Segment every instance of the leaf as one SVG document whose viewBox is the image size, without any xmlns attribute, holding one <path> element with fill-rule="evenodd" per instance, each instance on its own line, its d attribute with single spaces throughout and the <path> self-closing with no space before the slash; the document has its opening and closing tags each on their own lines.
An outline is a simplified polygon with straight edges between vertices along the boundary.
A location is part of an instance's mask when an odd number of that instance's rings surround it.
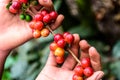
<svg viewBox="0 0 120 80">
<path fill-rule="evenodd" d="M 96 31 L 92 30 L 92 28 L 91 27 L 87 27 L 78 25 L 79 26 L 75 26 L 75 27 L 70 29 L 69 31 L 72 33 L 76 33 L 80 34 L 80 36 L 84 38 L 87 37 L 94 36 L 96 33 Z"/>
<path fill-rule="evenodd" d="M 120 58 L 120 39 L 114 46 L 112 52 L 113 53 L 113 57 L 118 58 Z"/>
</svg>

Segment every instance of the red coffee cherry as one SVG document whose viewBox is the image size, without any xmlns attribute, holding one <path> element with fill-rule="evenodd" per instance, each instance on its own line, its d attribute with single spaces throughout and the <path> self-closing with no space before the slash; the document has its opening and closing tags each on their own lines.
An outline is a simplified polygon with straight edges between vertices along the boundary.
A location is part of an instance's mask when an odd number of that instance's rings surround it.
<svg viewBox="0 0 120 80">
<path fill-rule="evenodd" d="M 56 57 L 56 61 L 58 64 L 62 64 L 64 61 L 64 57 L 60 57 L 58 56 Z"/>
<path fill-rule="evenodd" d="M 72 34 L 68 34 L 67 36 L 66 34 L 65 41 L 69 44 L 71 44 L 73 42 L 74 38 Z"/>
<path fill-rule="evenodd" d="M 13 4 L 11 5 L 14 9 L 19 10 L 21 7 L 21 3 L 19 1 L 15 1 L 11 3 Z"/>
<path fill-rule="evenodd" d="M 84 74 L 86 77 L 90 77 L 93 73 L 94 72 L 92 68 L 90 67 L 86 67 L 84 70 Z"/>
<path fill-rule="evenodd" d="M 42 21 L 37 21 L 34 25 L 34 29 L 41 30 L 43 29 L 44 25 Z"/>
<path fill-rule="evenodd" d="M 43 15 L 41 14 L 37 14 L 34 16 L 34 20 L 37 21 L 43 21 Z"/>
<path fill-rule="evenodd" d="M 84 68 L 92 66 L 91 65 L 90 58 L 82 58 L 81 61 L 81 66 Z"/>
<path fill-rule="evenodd" d="M 62 48 L 64 48 L 66 44 L 65 40 L 63 39 L 61 39 L 57 41 L 57 45 Z"/>
<path fill-rule="evenodd" d="M 63 35 L 64 39 L 69 33 L 70 35 L 70 32 L 64 32 Z"/>
<path fill-rule="evenodd" d="M 21 2 L 26 4 L 27 2 L 28 4 L 28 0 L 18 0 Z"/>
<path fill-rule="evenodd" d="M 46 23 L 50 23 L 51 21 L 51 16 L 48 14 L 46 14 L 43 18 L 43 22 Z"/>
<path fill-rule="evenodd" d="M 18 10 L 13 8 L 13 6 L 10 6 L 9 9 L 10 12 L 14 14 L 15 14 L 19 11 Z"/>
<path fill-rule="evenodd" d="M 48 14 L 50 14 L 52 20 L 56 20 L 56 19 L 58 15 L 59 14 L 55 11 L 52 11 Z"/>
<path fill-rule="evenodd" d="M 52 42 L 50 45 L 50 49 L 51 51 L 55 51 L 58 47 L 59 46 L 55 43 L 57 42 Z"/>
<path fill-rule="evenodd" d="M 83 70 L 84 70 L 81 65 L 77 65 L 74 70 L 75 74 L 79 76 L 83 76 Z"/>
<path fill-rule="evenodd" d="M 83 77 L 79 76 L 75 74 L 74 74 L 72 78 L 72 80 L 83 80 Z"/>
<path fill-rule="evenodd" d="M 55 34 L 54 37 L 54 41 L 57 43 L 58 40 L 63 39 L 64 39 L 63 36 L 64 35 L 62 35 L 58 33 L 59 34 Z"/>
</svg>

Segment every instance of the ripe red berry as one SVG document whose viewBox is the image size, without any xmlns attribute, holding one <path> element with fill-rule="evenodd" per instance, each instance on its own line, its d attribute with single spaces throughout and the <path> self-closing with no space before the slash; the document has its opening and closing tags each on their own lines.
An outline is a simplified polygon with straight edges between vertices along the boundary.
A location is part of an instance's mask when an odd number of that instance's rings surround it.
<svg viewBox="0 0 120 80">
<path fill-rule="evenodd" d="M 27 2 L 28 4 L 28 0 L 18 0 L 21 2 L 26 4 Z"/>
<path fill-rule="evenodd" d="M 93 73 L 94 72 L 92 68 L 90 67 L 86 67 L 84 70 L 84 74 L 86 77 L 90 77 Z"/>
<path fill-rule="evenodd" d="M 64 48 L 66 44 L 65 40 L 63 39 L 61 39 L 57 41 L 57 45 L 62 48 Z"/>
<path fill-rule="evenodd" d="M 58 56 L 54 59 L 56 59 L 56 63 L 61 64 L 64 62 L 64 57 L 60 57 Z"/>
<path fill-rule="evenodd" d="M 70 35 L 70 32 L 64 32 L 63 35 L 64 39 L 69 33 Z"/>
<path fill-rule="evenodd" d="M 57 42 L 52 42 L 50 45 L 50 49 L 51 51 L 55 51 L 58 47 L 59 46 L 55 43 Z"/>
<path fill-rule="evenodd" d="M 41 30 L 42 30 L 44 26 L 43 22 L 39 21 L 37 21 L 34 25 L 34 29 Z"/>
<path fill-rule="evenodd" d="M 42 14 L 44 16 L 49 13 L 48 12 L 47 10 L 43 10 L 39 13 Z"/>
<path fill-rule="evenodd" d="M 73 42 L 74 38 L 72 34 L 68 34 L 67 36 L 66 34 L 65 41 L 69 44 L 71 44 Z"/>
<path fill-rule="evenodd" d="M 34 21 L 32 21 L 29 23 L 29 27 L 32 29 L 34 29 L 34 24 L 35 26 L 36 21 L 32 20 Z"/>
<path fill-rule="evenodd" d="M 11 5 L 14 9 L 19 10 L 21 7 L 21 3 L 19 1 L 15 1 L 11 3 L 13 4 Z"/>
<path fill-rule="evenodd" d="M 74 70 L 75 74 L 79 76 L 83 76 L 83 69 L 81 65 L 77 65 L 79 66 L 76 66 Z"/>
<path fill-rule="evenodd" d="M 56 55 L 54 56 L 63 57 L 65 53 L 65 50 L 62 48 L 58 47 L 58 49 L 57 47 L 54 53 Z"/>
<path fill-rule="evenodd" d="M 41 36 L 46 37 L 50 34 L 50 32 L 48 28 L 45 28 L 41 30 Z"/>
<path fill-rule="evenodd" d="M 92 66 L 91 65 L 90 58 L 82 58 L 81 61 L 81 66 L 84 68 Z"/>
<path fill-rule="evenodd" d="M 59 34 L 55 34 L 54 37 L 54 41 L 57 43 L 58 40 L 63 39 L 64 39 L 63 36 L 64 35 L 62 35 L 58 33 Z"/>
<path fill-rule="evenodd" d="M 79 76 L 75 74 L 74 74 L 72 78 L 72 80 L 83 80 L 83 77 Z"/>
<path fill-rule="evenodd" d="M 41 37 L 41 32 L 38 30 L 34 30 L 33 35 L 34 38 L 38 38 Z"/>
<path fill-rule="evenodd" d="M 43 21 L 43 15 L 41 14 L 36 14 L 34 18 L 35 21 Z"/>
<path fill-rule="evenodd" d="M 52 20 L 55 20 L 57 18 L 58 14 L 56 11 L 52 11 L 48 14 L 50 14 Z"/>
<path fill-rule="evenodd" d="M 50 23 L 51 21 L 51 16 L 48 14 L 46 14 L 43 18 L 43 22 L 46 23 Z"/>
<path fill-rule="evenodd" d="M 14 14 L 15 14 L 19 11 L 15 9 L 14 10 L 13 6 L 10 6 L 9 9 L 10 12 Z"/>
</svg>

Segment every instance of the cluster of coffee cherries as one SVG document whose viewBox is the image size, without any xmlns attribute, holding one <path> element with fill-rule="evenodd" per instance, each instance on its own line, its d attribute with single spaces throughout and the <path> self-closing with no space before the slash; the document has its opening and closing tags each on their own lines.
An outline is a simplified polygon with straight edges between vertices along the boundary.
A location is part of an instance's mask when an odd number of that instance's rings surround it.
<svg viewBox="0 0 120 80">
<path fill-rule="evenodd" d="M 65 48 L 71 45 L 74 39 L 73 35 L 72 34 L 68 32 L 64 32 L 63 34 L 58 33 L 54 35 L 54 40 L 50 45 L 50 49 L 55 56 L 56 57 L 56 61 L 58 64 L 62 64 L 64 62 L 65 52 Z"/>
<path fill-rule="evenodd" d="M 90 58 L 86 57 L 87 58 L 81 58 L 80 62 L 82 63 L 78 65 L 77 65 L 74 70 L 73 80 L 84 80 L 84 78 L 90 77 L 93 73 L 94 71 L 92 67 L 91 66 Z"/>
<path fill-rule="evenodd" d="M 10 12 L 14 14 L 21 13 L 20 15 L 20 19 L 28 21 L 28 22 L 32 20 L 32 16 L 30 15 L 26 12 L 27 10 L 30 6 L 34 6 L 39 5 L 38 2 L 38 0 L 15 0 L 17 1 L 10 2 L 6 7 L 9 11 Z"/>
<path fill-rule="evenodd" d="M 38 38 L 42 36 L 45 37 L 47 37 L 50 33 L 49 29 L 45 26 L 49 25 L 55 21 L 58 15 L 59 14 L 55 11 L 52 11 L 48 12 L 48 11 L 44 9 L 42 10 L 35 15 L 33 19 L 29 24 L 29 25 L 33 32 L 33 36 L 34 38 Z"/>
</svg>

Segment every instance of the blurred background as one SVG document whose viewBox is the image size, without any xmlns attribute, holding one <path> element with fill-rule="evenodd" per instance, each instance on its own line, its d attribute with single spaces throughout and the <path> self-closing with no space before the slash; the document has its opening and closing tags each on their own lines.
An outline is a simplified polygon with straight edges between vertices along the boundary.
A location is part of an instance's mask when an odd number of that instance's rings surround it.
<svg viewBox="0 0 120 80">
<path fill-rule="evenodd" d="M 89 43 L 91 45 L 96 47 L 99 52 L 101 56 L 102 60 L 102 64 L 103 70 L 105 73 L 103 80 L 120 80 L 120 0 L 53 0 L 56 12 L 57 10 L 59 14 L 63 14 L 65 17 L 65 18 L 62 25 L 61 25 L 59 29 L 55 30 L 56 33 L 61 33 L 67 31 L 71 32 L 72 33 L 77 33 L 80 35 L 81 39 L 86 39 Z M 10 56 L 8 58 L 5 65 L 5 69 L 2 80 L 34 80 L 41 70 L 45 64 L 49 53 L 49 45 L 53 40 L 53 36 L 51 35 L 46 38 L 34 39 L 26 43 L 12 51 Z"/>
</svg>

